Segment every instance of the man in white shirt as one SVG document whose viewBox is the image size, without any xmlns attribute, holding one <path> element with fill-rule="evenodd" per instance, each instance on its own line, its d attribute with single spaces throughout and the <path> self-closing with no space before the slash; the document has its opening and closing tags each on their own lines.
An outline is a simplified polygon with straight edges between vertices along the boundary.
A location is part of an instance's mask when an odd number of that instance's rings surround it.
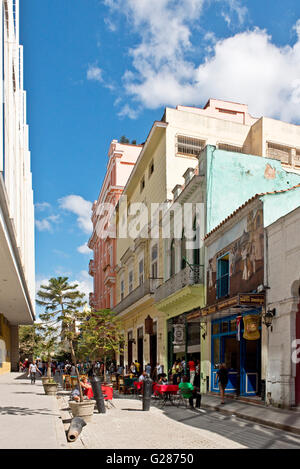
<svg viewBox="0 0 300 469">
<path fill-rule="evenodd" d="M 30 364 L 29 368 L 29 372 L 31 380 L 31 384 L 34 384 L 36 379 L 36 375 L 37 371 L 41 376 L 41 373 L 37 366 L 35 361 L 32 361 L 34 362 Z"/>
</svg>

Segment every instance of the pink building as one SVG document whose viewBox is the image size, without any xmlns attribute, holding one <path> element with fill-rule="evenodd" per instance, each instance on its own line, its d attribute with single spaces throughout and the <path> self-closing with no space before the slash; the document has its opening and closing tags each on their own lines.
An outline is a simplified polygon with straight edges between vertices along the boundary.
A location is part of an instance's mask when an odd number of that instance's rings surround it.
<svg viewBox="0 0 300 469">
<path fill-rule="evenodd" d="M 116 263 L 116 239 L 112 237 L 106 231 L 108 218 L 103 209 L 103 204 L 110 204 L 115 207 L 121 195 L 142 148 L 142 145 L 123 144 L 113 139 L 109 148 L 108 157 L 109 159 L 105 176 L 98 199 L 93 203 L 92 212 L 93 232 L 88 244 L 89 248 L 93 251 L 93 258 L 89 264 L 89 273 L 94 279 L 94 290 L 90 295 L 90 306 L 95 310 L 103 308 L 113 308 L 116 303 L 116 275 L 115 271 Z"/>
</svg>

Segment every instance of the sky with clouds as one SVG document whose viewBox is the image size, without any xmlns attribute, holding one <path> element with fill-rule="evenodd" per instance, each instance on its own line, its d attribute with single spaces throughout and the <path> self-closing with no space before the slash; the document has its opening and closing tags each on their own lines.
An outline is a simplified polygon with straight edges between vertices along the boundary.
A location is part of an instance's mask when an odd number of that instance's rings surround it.
<svg viewBox="0 0 300 469">
<path fill-rule="evenodd" d="M 31 152 L 36 215 L 36 276 L 38 285 L 52 276 L 66 275 L 88 294 L 93 285 L 88 274 L 88 262 L 92 254 L 86 244 L 91 232 L 90 212 L 92 203 L 98 196 L 105 172 L 110 141 L 123 135 L 140 143 L 144 141 L 154 120 L 160 120 L 166 105 L 173 106 L 180 104 L 202 106 L 212 97 L 247 103 L 253 116 L 264 115 L 300 124 L 300 0 L 163 0 L 21 0 L 20 29 L 20 40 L 24 47 L 24 70 Z"/>
</svg>

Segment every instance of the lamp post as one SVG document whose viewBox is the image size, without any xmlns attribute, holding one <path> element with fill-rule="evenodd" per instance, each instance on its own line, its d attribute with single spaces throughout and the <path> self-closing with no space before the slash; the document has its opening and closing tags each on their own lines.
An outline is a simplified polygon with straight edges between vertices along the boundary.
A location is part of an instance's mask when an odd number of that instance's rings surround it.
<svg viewBox="0 0 300 469">
<path fill-rule="evenodd" d="M 268 329 L 271 325 L 271 332 L 272 330 L 272 325 L 273 319 L 276 314 L 276 309 L 274 308 L 266 311 L 263 315 L 263 323 Z"/>
</svg>

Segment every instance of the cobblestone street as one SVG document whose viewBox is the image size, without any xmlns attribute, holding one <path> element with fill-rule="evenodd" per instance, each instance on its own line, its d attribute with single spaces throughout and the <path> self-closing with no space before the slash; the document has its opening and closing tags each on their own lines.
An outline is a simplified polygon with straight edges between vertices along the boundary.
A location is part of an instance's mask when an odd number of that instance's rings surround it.
<svg viewBox="0 0 300 469">
<path fill-rule="evenodd" d="M 270 448 L 300 448 L 300 438 L 296 435 L 250 422 L 212 410 L 202 409 L 200 411 L 187 409 L 183 407 L 178 408 L 168 405 L 161 409 L 156 401 L 148 412 L 142 412 L 142 401 L 132 397 L 114 399 L 114 407 L 108 407 L 106 414 L 101 415 L 95 410 L 93 421 L 84 428 L 78 440 L 73 443 L 67 442 L 64 430 L 68 429 L 71 416 L 68 410 L 68 396 L 60 391 L 58 399 L 50 396 L 45 396 L 40 379 L 34 386 L 25 376 L 15 373 L 0 377 L 1 406 L 0 411 L 0 448 L 29 448 L 33 449 L 44 448 L 94 449 L 98 448 L 113 449 L 160 449 L 181 449 Z"/>
</svg>

